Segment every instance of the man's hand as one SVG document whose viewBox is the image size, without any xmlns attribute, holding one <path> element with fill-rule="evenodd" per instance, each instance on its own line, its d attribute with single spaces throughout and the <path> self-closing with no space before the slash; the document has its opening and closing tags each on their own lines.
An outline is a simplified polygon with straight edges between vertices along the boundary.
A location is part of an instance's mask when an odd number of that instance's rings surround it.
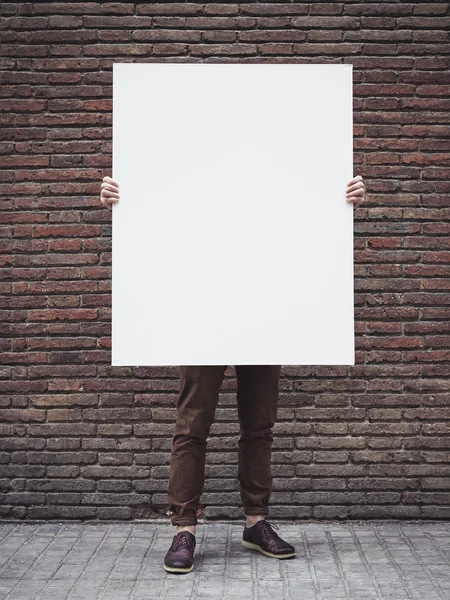
<svg viewBox="0 0 450 600">
<path fill-rule="evenodd" d="M 118 183 L 111 178 L 107 176 L 103 178 L 103 182 L 101 185 L 101 192 L 100 199 L 101 203 L 109 209 L 112 210 L 112 204 L 119 202 L 119 190 Z"/>
<path fill-rule="evenodd" d="M 359 175 L 350 180 L 347 186 L 346 195 L 346 201 L 353 203 L 355 208 L 359 206 L 365 199 L 365 185 L 362 176 Z"/>
</svg>

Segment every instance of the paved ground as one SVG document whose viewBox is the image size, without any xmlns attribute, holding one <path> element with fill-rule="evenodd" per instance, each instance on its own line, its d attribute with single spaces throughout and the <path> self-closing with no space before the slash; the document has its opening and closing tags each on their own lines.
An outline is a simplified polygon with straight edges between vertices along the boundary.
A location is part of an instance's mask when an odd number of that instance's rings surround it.
<svg viewBox="0 0 450 600">
<path fill-rule="evenodd" d="M 281 535 L 297 547 L 296 559 L 280 561 L 243 548 L 240 544 L 242 525 L 214 524 L 200 525 L 197 534 L 196 569 L 188 575 L 169 575 L 162 569 L 162 562 L 174 532 L 173 526 L 163 523 L 107 524 L 0 524 L 0 600 L 77 600 L 168 599 L 225 600 L 232 599 L 285 600 L 368 600 L 375 599 L 404 600 L 408 599 L 433 600 L 450 599 L 450 523 L 371 523 L 292 524 L 279 523 Z"/>
</svg>

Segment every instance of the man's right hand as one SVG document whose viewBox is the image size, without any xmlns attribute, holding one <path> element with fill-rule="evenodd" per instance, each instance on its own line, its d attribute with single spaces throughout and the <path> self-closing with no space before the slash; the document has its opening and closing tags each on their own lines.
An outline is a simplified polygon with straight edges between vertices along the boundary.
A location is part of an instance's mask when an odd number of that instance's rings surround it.
<svg viewBox="0 0 450 600">
<path fill-rule="evenodd" d="M 101 185 L 101 192 L 100 199 L 101 203 L 109 209 L 112 210 L 112 204 L 119 202 L 119 187 L 117 182 L 111 178 L 107 176 L 105 176 Z"/>
</svg>

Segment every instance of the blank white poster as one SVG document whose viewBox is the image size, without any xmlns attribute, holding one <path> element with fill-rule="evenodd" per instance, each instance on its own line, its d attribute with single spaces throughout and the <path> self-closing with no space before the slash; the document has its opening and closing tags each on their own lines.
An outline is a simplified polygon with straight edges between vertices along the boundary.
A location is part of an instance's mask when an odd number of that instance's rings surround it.
<svg viewBox="0 0 450 600">
<path fill-rule="evenodd" d="M 112 251 L 112 365 L 221 365 L 254 364 L 308 365 L 354 365 L 353 206 L 346 202 L 346 186 L 353 176 L 352 113 L 352 66 L 313 64 L 156 64 L 115 64 L 113 70 L 113 178 L 119 182 L 120 201 L 113 209 Z"/>
</svg>

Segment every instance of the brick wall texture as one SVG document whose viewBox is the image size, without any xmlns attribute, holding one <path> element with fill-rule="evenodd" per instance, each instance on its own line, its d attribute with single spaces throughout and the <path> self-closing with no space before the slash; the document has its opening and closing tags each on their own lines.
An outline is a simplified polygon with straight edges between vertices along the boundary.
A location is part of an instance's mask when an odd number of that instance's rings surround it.
<svg viewBox="0 0 450 600">
<path fill-rule="evenodd" d="M 272 518 L 316 519 L 397 518 L 450 518 L 450 298 L 449 193 L 450 189 L 449 56 L 450 2 L 307 2 L 276 2 L 222 3 L 98 3 L 1 3 L 2 64 L 1 107 L 1 287 L 0 514 L 3 519 L 134 519 L 165 515 L 169 456 L 178 388 L 178 368 L 114 368 L 110 367 L 111 271 L 111 213 L 99 204 L 100 178 L 111 173 L 112 62 L 155 61 L 349 63 L 354 65 L 354 173 L 365 177 L 368 202 L 355 211 L 356 367 L 283 367 L 273 457 Z M 228 368 L 210 438 L 202 514 L 208 519 L 242 517 L 237 481 L 237 422 L 235 368 Z"/>
</svg>

